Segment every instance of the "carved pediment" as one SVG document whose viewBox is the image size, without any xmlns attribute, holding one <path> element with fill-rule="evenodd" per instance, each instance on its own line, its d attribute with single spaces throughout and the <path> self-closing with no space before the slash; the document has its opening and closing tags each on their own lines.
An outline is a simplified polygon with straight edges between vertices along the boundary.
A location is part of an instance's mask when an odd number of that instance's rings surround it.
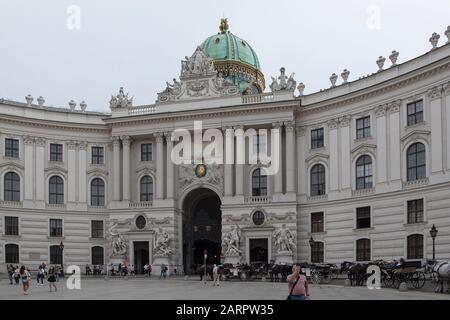
<svg viewBox="0 0 450 320">
<path fill-rule="evenodd" d="M 364 153 L 365 151 L 370 152 L 375 152 L 375 151 L 377 147 L 375 144 L 363 143 L 359 145 L 352 149 L 352 154 L 357 153 Z"/>
<path fill-rule="evenodd" d="M 428 142 L 429 144 L 429 138 L 431 134 L 432 133 L 428 130 L 413 130 L 401 137 L 401 141 L 402 149 L 403 150 L 407 144 L 411 141 L 418 140 L 423 140 Z"/>
<path fill-rule="evenodd" d="M 329 155 L 321 153 L 315 153 L 306 158 L 305 161 L 307 163 L 322 161 L 326 161 L 325 162 L 329 159 Z"/>
<path fill-rule="evenodd" d="M 178 176 L 178 184 L 180 189 L 184 189 L 191 185 L 199 185 L 208 184 L 213 185 L 217 188 L 222 192 L 223 190 L 223 166 L 214 163 L 212 164 L 206 164 L 206 175 L 198 177 L 195 172 L 196 164 L 186 165 L 182 165 L 178 166 L 179 173 Z"/>
<path fill-rule="evenodd" d="M 139 175 L 154 175 L 155 171 L 156 171 L 154 167 L 147 165 L 141 165 L 136 169 L 136 173 Z"/>
<path fill-rule="evenodd" d="M 67 174 L 68 171 L 64 167 L 55 165 L 51 165 L 53 166 L 50 166 L 44 169 L 45 172 L 55 172 Z"/>
<path fill-rule="evenodd" d="M 15 169 L 22 170 L 24 169 L 24 166 L 21 164 L 17 163 L 13 161 L 8 161 L 6 162 L 0 163 L 0 168 L 6 168 L 6 170 L 11 170 Z"/>
<path fill-rule="evenodd" d="M 93 174 L 94 175 L 102 175 L 106 176 L 110 173 L 107 170 L 99 167 L 95 167 L 88 170 L 87 173 L 89 175 Z"/>
</svg>

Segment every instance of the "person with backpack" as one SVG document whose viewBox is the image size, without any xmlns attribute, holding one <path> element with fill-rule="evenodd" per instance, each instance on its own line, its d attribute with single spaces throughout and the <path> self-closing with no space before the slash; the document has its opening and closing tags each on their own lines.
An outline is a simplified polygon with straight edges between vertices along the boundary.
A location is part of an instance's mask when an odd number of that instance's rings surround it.
<svg viewBox="0 0 450 320">
<path fill-rule="evenodd" d="M 55 290 L 55 292 L 57 292 L 56 281 L 55 269 L 56 268 L 52 267 L 49 269 L 48 276 L 48 280 L 50 292 L 52 292 L 52 286 Z"/>
<path fill-rule="evenodd" d="M 26 266 L 21 266 L 19 273 L 23 288 L 24 295 L 28 295 L 28 291 L 30 284 L 31 280 L 31 276 L 29 272 L 25 267 Z"/>
<path fill-rule="evenodd" d="M 287 300 L 309 300 L 309 289 L 307 280 L 306 275 L 300 274 L 301 268 L 300 263 L 294 263 L 292 270 L 292 274 L 287 277 L 289 293 Z"/>
</svg>

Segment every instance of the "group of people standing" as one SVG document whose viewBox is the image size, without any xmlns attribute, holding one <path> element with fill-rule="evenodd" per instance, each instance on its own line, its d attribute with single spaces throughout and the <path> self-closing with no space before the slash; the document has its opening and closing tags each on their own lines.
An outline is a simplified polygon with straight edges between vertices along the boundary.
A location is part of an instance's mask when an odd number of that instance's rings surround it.
<svg viewBox="0 0 450 320">
<path fill-rule="evenodd" d="M 18 266 L 14 266 L 11 264 L 7 266 L 7 270 L 10 282 L 10 285 L 17 285 L 22 284 L 23 291 L 25 295 L 28 295 L 30 284 L 32 280 L 30 270 L 23 265 L 19 268 Z M 59 279 L 61 272 L 60 267 L 52 267 L 48 268 L 43 262 L 38 268 L 36 278 L 38 287 L 44 285 L 44 279 L 46 278 L 48 282 L 49 286 L 50 292 L 57 291 L 56 283 Z"/>
</svg>

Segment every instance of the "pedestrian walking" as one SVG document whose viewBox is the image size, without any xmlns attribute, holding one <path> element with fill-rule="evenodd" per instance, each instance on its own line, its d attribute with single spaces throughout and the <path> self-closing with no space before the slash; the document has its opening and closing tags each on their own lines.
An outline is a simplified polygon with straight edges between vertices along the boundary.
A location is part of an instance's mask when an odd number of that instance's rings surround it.
<svg viewBox="0 0 450 320">
<path fill-rule="evenodd" d="M 14 269 L 14 276 L 15 284 L 18 285 L 19 285 L 20 277 L 20 270 L 18 266 L 17 265 Z"/>
<path fill-rule="evenodd" d="M 25 267 L 26 266 L 21 266 L 19 273 L 23 288 L 23 291 L 25 295 L 28 295 L 28 291 L 30 284 L 31 280 L 31 276 L 29 272 Z"/>
<path fill-rule="evenodd" d="M 52 287 L 54 288 L 55 292 L 57 292 L 56 281 L 55 269 L 56 268 L 52 267 L 49 269 L 48 276 L 48 280 L 50 292 L 52 292 Z"/>
<path fill-rule="evenodd" d="M 213 280 L 214 278 L 213 286 L 217 285 L 218 286 L 219 286 L 220 276 L 219 272 L 219 268 L 215 263 L 213 266 Z"/>
<path fill-rule="evenodd" d="M 166 278 L 167 266 L 165 264 L 161 264 L 161 265 L 160 269 L 161 267 L 160 279 L 164 278 L 164 279 Z"/>
<path fill-rule="evenodd" d="M 13 285 L 14 269 L 13 265 L 11 264 L 7 266 L 7 271 L 10 283 L 10 285 Z"/>
<path fill-rule="evenodd" d="M 289 290 L 289 295 L 287 300 L 309 300 L 309 291 L 308 284 L 306 276 L 300 274 L 301 268 L 300 263 L 295 263 L 292 268 L 292 274 L 287 277 L 288 286 Z"/>
<path fill-rule="evenodd" d="M 42 286 L 43 285 L 43 281 L 45 277 L 45 268 L 43 264 L 41 264 L 38 269 L 37 280 L 37 284 L 38 286 Z"/>
</svg>

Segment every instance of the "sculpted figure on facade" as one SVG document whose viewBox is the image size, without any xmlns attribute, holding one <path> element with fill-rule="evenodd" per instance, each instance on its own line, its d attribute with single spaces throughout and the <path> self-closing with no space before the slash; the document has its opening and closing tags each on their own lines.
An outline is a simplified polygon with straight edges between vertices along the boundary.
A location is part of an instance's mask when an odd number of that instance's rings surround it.
<svg viewBox="0 0 450 320">
<path fill-rule="evenodd" d="M 285 90 L 290 91 L 294 91 L 296 87 L 296 82 L 294 78 L 295 73 L 290 73 L 292 74 L 288 77 L 287 78 L 285 71 L 286 71 L 284 67 L 283 66 L 280 70 L 280 75 L 278 78 L 272 77 L 272 82 L 270 86 L 272 92 L 280 91 Z"/>
<path fill-rule="evenodd" d="M 108 230 L 108 235 L 110 239 L 112 251 L 112 256 L 124 256 L 127 254 L 127 250 L 128 246 L 127 242 L 117 229 L 117 228 L 119 224 L 117 221 L 113 221 Z"/>
<path fill-rule="evenodd" d="M 129 98 L 129 93 L 125 94 L 124 91 L 123 87 L 120 87 L 119 92 L 116 96 L 112 95 L 111 98 L 110 103 L 110 107 L 111 109 L 118 108 L 122 108 L 131 107 L 133 102 L 133 97 Z"/>
<path fill-rule="evenodd" d="M 224 234 L 222 241 L 223 248 L 223 252 L 225 256 L 234 256 L 239 255 L 243 252 L 239 249 L 240 241 L 240 231 L 238 226 L 236 225 L 237 226 L 232 226 L 231 231 L 227 233 Z"/>
<path fill-rule="evenodd" d="M 206 53 L 198 46 L 194 53 L 191 57 L 185 57 L 181 64 L 180 82 L 173 78 L 174 84 L 166 83 L 166 89 L 158 94 L 157 102 L 167 102 L 187 99 L 207 97 L 215 97 L 235 95 L 239 94 L 239 88 L 225 79 L 222 74 L 217 75 L 214 66 L 214 60 L 206 55 Z"/>
<path fill-rule="evenodd" d="M 292 253 L 295 249 L 296 248 L 294 235 L 291 233 L 289 229 L 287 229 L 286 224 L 283 224 L 281 228 L 275 232 L 275 242 L 277 250 L 277 252 L 288 252 Z"/>
<path fill-rule="evenodd" d="M 198 184 L 207 183 L 213 185 L 221 190 L 223 189 L 223 171 L 221 166 L 215 163 L 211 163 L 206 166 L 206 175 L 202 177 L 197 177 L 195 173 L 196 164 L 186 165 L 182 165 L 178 166 L 179 168 L 178 184 L 182 190 L 183 189 L 188 186 L 194 184 Z"/>
<path fill-rule="evenodd" d="M 166 231 L 161 228 L 160 227 L 156 236 L 155 246 L 154 250 L 154 254 L 160 256 L 167 256 L 171 254 L 172 254 L 172 250 L 169 245 L 170 237 L 167 231 Z"/>
</svg>

